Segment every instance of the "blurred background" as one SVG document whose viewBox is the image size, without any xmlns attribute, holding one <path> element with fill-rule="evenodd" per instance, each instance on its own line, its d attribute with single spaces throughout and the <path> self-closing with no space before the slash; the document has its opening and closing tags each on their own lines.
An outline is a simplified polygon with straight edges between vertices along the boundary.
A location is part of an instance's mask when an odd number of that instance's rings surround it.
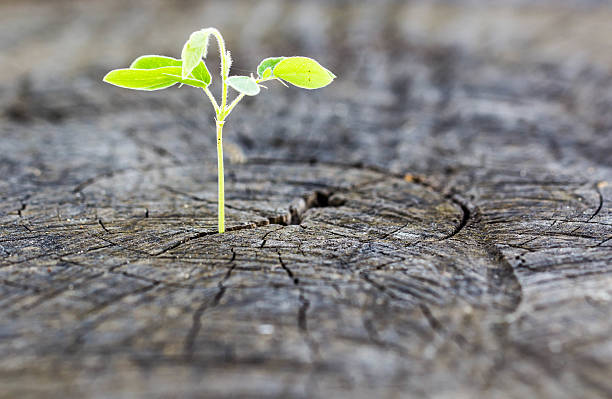
<svg viewBox="0 0 612 399">
<path fill-rule="evenodd" d="M 393 51 L 398 58 L 412 46 L 456 46 L 491 57 L 508 61 L 580 62 L 586 59 L 608 69 L 612 64 L 612 46 L 610 42 L 612 10 L 605 1 L 589 0 L 521 1 L 517 0 L 487 1 L 396 1 L 388 0 L 366 1 L 298 1 L 264 0 L 259 1 L 155 0 L 109 1 L 79 0 L 3 0 L 1 20 L 3 67 L 1 81 L 4 85 L 26 74 L 38 79 L 71 78 L 97 68 L 102 70 L 131 61 L 134 52 L 151 53 L 162 52 L 178 56 L 183 42 L 190 32 L 205 26 L 216 26 L 223 32 L 236 55 L 236 67 L 250 69 L 265 55 L 292 52 L 308 53 L 318 57 L 327 57 L 340 68 L 348 81 L 360 76 L 362 85 L 375 78 L 365 64 L 366 59 L 377 65 L 381 60 L 381 53 Z"/>
<path fill-rule="evenodd" d="M 102 84 L 101 79 L 108 70 L 125 66 L 142 54 L 162 54 L 177 57 L 190 32 L 213 25 L 221 30 L 234 57 L 234 74 L 254 73 L 259 60 L 273 55 L 305 55 L 316 59 L 340 76 L 333 85 L 314 93 L 273 84 L 258 97 L 244 102 L 228 122 L 226 140 L 239 157 L 272 157 L 363 162 L 401 170 L 432 172 L 457 167 L 562 165 L 564 169 L 586 159 L 592 167 L 610 166 L 612 115 L 612 5 L 603 1 L 518 1 L 305 1 L 105 0 L 5 1 L 0 2 L 0 44 L 1 48 L 0 103 L 4 140 L 23 139 L 23 133 L 11 133 L 10 124 L 33 123 L 79 125 L 71 143 L 62 142 L 57 151 L 85 144 L 94 146 L 101 136 L 121 142 L 126 131 L 132 139 L 157 143 L 181 162 L 214 156 L 212 111 L 203 94 L 189 87 L 152 93 L 132 92 Z M 214 50 L 208 63 L 210 70 L 218 68 Z"/>
</svg>

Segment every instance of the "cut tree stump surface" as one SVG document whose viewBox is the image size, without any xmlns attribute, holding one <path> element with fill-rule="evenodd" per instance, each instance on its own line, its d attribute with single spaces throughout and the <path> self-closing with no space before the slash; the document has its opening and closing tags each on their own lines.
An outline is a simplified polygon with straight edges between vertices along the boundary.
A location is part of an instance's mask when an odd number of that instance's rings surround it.
<svg viewBox="0 0 612 399">
<path fill-rule="evenodd" d="M 477 6 L 470 2 L 298 2 L 17 1 L 0 4 L 3 74 L 0 78 L 0 389 L 1 398 L 100 398 L 229 397 L 608 398 L 612 396 L 612 53 L 612 8 L 601 2 L 499 2 Z M 216 234 L 216 168 L 213 112 L 197 89 L 178 88 L 156 93 L 131 92 L 100 83 L 103 73 L 148 52 L 176 56 L 189 32 L 208 25 L 221 29 L 234 55 L 236 74 L 248 74 L 263 56 L 302 54 L 317 58 L 340 77 L 322 91 L 305 92 L 273 84 L 256 99 L 246 99 L 226 125 L 226 234 Z"/>
</svg>

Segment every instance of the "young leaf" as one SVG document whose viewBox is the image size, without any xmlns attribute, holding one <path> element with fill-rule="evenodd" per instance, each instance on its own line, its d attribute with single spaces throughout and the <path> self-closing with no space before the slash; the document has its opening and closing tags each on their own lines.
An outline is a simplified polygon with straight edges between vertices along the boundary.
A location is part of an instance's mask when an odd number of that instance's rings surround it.
<svg viewBox="0 0 612 399">
<path fill-rule="evenodd" d="M 182 77 L 186 79 L 189 75 L 207 53 L 208 41 L 212 32 L 213 31 L 209 28 L 191 33 L 189 40 L 185 44 L 181 53 L 182 65 Z"/>
<path fill-rule="evenodd" d="M 271 77 L 272 75 L 272 69 L 270 68 L 268 68 L 263 72 L 262 79 L 267 79 Z"/>
<path fill-rule="evenodd" d="M 269 68 L 272 71 L 277 64 L 284 59 L 286 58 L 284 57 L 272 57 L 262 60 L 257 69 L 257 71 L 258 75 L 262 78 L 267 78 L 263 76 Z M 267 76 L 271 76 L 271 74 Z"/>
<path fill-rule="evenodd" d="M 155 55 L 146 55 L 138 58 L 132 62 L 129 69 L 155 69 L 168 66 L 182 67 L 182 61 L 171 57 Z M 211 83 L 211 76 L 204 62 L 201 60 L 193 70 L 191 74 L 194 79 L 207 83 L 205 84 L 207 85 Z M 199 85 L 195 87 L 202 87 Z"/>
<path fill-rule="evenodd" d="M 178 83 L 189 85 L 194 87 L 205 88 L 210 84 L 210 75 L 208 75 L 208 82 L 200 80 L 195 77 L 193 72 L 189 78 L 183 79 L 181 75 L 181 67 L 167 67 L 163 68 L 156 69 L 153 71 L 160 71 L 164 75 L 172 77 L 176 79 Z M 194 68 L 194 72 L 197 71 Z"/>
<path fill-rule="evenodd" d="M 260 91 L 260 87 L 252 77 L 246 76 L 232 76 L 227 79 L 228 85 L 239 92 L 246 95 L 251 96 L 257 95 Z"/>
<path fill-rule="evenodd" d="M 322 66 L 315 60 L 305 57 L 289 57 L 281 61 L 273 68 L 273 75 L 298 87 L 309 89 L 315 89 L 324 87 L 331 83 L 336 76 L 331 72 Z"/>
<path fill-rule="evenodd" d="M 203 88 L 208 86 L 208 83 L 195 79 L 181 79 L 181 66 L 174 66 L 172 67 L 165 67 L 153 69 L 120 69 L 111 71 L 105 76 L 103 80 L 108 83 L 121 87 L 137 90 L 141 90 L 152 91 L 167 88 L 177 83 L 180 83 Z"/>
<path fill-rule="evenodd" d="M 204 62 L 204 61 L 201 60 L 198 64 L 192 71 L 191 75 L 196 79 L 200 81 L 205 82 L 207 87 L 211 82 L 212 78 L 210 73 L 207 68 Z"/>
<path fill-rule="evenodd" d="M 145 55 L 140 57 L 133 61 L 129 68 L 132 69 L 154 69 L 169 66 L 182 66 L 182 61 L 171 57 L 156 55 Z"/>
<path fill-rule="evenodd" d="M 163 89 L 171 86 L 177 83 L 177 80 L 173 77 L 164 75 L 155 70 L 139 69 L 118 69 L 109 72 L 102 80 L 116 86 L 137 90 L 143 90 L 150 91 Z"/>
</svg>

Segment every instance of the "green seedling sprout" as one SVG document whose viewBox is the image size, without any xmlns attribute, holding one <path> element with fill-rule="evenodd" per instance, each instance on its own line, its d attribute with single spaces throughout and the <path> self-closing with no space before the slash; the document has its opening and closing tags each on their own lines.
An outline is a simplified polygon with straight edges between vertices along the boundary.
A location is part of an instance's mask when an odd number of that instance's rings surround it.
<svg viewBox="0 0 612 399">
<path fill-rule="evenodd" d="M 116 86 L 137 90 L 152 91 L 164 89 L 179 84 L 203 89 L 213 106 L 216 114 L 217 151 L 218 163 L 218 233 L 225 233 L 223 151 L 222 138 L 223 129 L 226 119 L 232 111 L 245 96 L 254 96 L 259 94 L 262 83 L 274 80 L 284 81 L 301 88 L 316 89 L 329 85 L 336 76 L 313 59 L 305 57 L 274 57 L 264 59 L 257 68 L 257 79 L 253 76 L 229 76 L 232 60 L 230 54 L 226 49 L 224 39 L 216 28 L 206 28 L 192 33 L 183 48 L 180 60 L 170 57 L 155 55 L 147 55 L 139 57 L 127 69 L 117 69 L 108 73 L 103 80 Z M 207 55 L 208 43 L 211 36 L 216 38 L 220 52 L 222 88 L 220 104 L 215 98 L 209 89 L 212 78 L 204 61 Z M 228 86 L 239 93 L 232 101 L 228 103 Z"/>
</svg>

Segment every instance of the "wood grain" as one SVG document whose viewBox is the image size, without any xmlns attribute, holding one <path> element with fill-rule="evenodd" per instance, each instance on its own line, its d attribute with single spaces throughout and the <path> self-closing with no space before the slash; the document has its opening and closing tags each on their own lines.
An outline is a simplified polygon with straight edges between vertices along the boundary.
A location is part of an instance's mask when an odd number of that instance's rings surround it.
<svg viewBox="0 0 612 399">
<path fill-rule="evenodd" d="M 611 7 L 601 2 L 507 2 L 479 7 L 470 2 L 307 2 L 19 1 L 0 4 L 2 67 L 0 100 L 0 398 L 252 397 L 605 398 L 612 396 L 612 73 L 608 49 Z M 226 34 L 238 75 L 252 71 L 262 57 L 301 54 L 317 58 L 341 78 L 322 91 L 306 92 L 275 85 L 255 99 L 246 99 L 226 124 L 229 161 L 226 170 L 227 234 L 216 234 L 216 177 L 213 114 L 201 93 L 187 87 L 160 93 L 135 93 L 104 85 L 99 80 L 109 68 L 120 66 L 147 52 L 176 56 L 189 31 L 213 24 Z"/>
</svg>

